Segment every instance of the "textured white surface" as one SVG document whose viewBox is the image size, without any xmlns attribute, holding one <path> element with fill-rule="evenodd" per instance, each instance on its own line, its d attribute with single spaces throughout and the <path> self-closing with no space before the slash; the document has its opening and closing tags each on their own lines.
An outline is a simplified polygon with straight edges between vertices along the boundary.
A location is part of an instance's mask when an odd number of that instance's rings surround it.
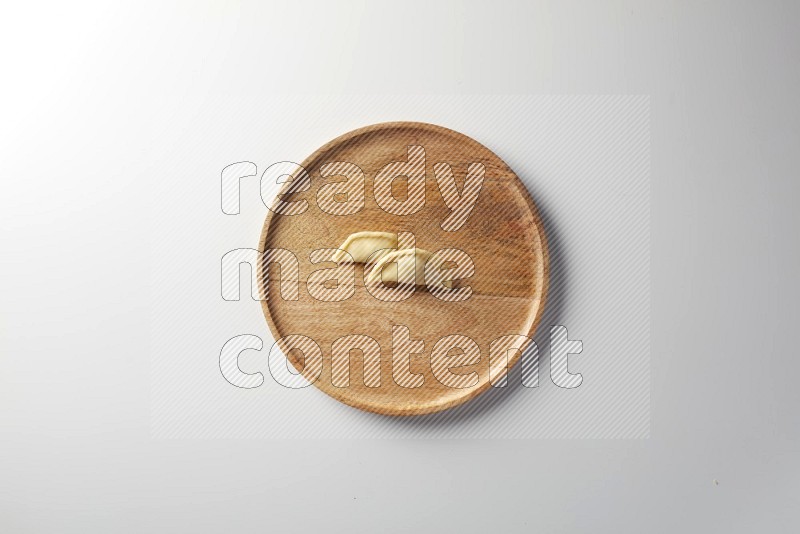
<svg viewBox="0 0 800 534">
<path fill-rule="evenodd" d="M 800 493 L 797 364 L 792 336 L 798 322 L 797 172 L 800 113 L 796 3 L 566 2 L 467 5 L 444 3 L 240 5 L 228 2 L 165 6 L 45 5 L 6 7 L 0 24 L 4 74 L 2 86 L 3 251 L 0 335 L 0 530 L 7 532 L 310 531 L 329 526 L 333 531 L 552 531 L 556 532 L 793 531 Z M 500 93 L 649 94 L 651 111 L 652 255 L 652 425 L 649 440 L 391 441 L 150 440 L 150 229 L 153 181 L 192 177 L 187 193 L 203 187 L 218 198 L 218 169 L 242 157 L 270 160 L 263 138 L 251 133 L 277 127 L 264 119 L 271 93 L 409 93 L 413 94 Z M 307 127 L 324 141 L 363 122 L 328 121 L 320 109 L 320 121 Z M 308 132 L 287 128 L 287 146 L 308 142 Z M 212 171 L 196 162 L 211 152 L 221 163 Z M 466 109 L 459 130 L 474 134 Z"/>
</svg>

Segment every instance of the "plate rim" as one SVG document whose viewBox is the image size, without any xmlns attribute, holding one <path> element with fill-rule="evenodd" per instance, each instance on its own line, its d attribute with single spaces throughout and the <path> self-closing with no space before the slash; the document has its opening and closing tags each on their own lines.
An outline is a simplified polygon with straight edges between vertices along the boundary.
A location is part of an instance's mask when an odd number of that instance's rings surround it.
<svg viewBox="0 0 800 534">
<path fill-rule="evenodd" d="M 445 135 L 476 145 L 504 164 L 512 176 L 510 180 L 519 195 L 524 199 L 533 219 L 540 242 L 542 269 L 542 285 L 540 302 L 527 335 L 531 340 L 538 329 L 546 307 L 550 280 L 550 254 L 544 224 L 540 213 L 528 189 L 509 165 L 493 151 L 470 136 L 449 128 L 431 123 L 412 121 L 390 121 L 372 124 L 349 131 L 334 138 L 317 149 L 302 161 L 301 167 L 307 169 L 310 163 L 318 159 L 326 152 L 359 136 L 379 131 L 401 128 L 426 130 Z M 335 394 L 342 388 L 325 388 L 318 384 L 319 380 L 311 382 L 319 391 L 344 404 L 363 411 L 389 416 L 412 416 L 432 414 L 450 409 L 470 401 L 488 390 L 492 381 L 488 376 L 484 381 L 460 396 L 441 403 L 429 403 L 412 407 L 377 407 L 356 397 Z M 283 337 L 272 318 L 267 299 L 263 297 L 260 302 L 263 314 L 275 342 Z M 269 206 L 259 239 L 258 252 L 263 253 L 275 213 Z M 515 351 L 504 370 L 497 378 L 504 378 L 518 362 L 527 345 L 521 350 Z M 257 276 L 260 296 L 264 297 L 262 262 L 258 261 Z M 293 357 L 287 354 L 286 358 L 299 373 L 303 374 L 304 367 Z M 287 181 L 281 187 L 272 202 L 273 208 L 278 199 L 292 183 Z"/>
</svg>

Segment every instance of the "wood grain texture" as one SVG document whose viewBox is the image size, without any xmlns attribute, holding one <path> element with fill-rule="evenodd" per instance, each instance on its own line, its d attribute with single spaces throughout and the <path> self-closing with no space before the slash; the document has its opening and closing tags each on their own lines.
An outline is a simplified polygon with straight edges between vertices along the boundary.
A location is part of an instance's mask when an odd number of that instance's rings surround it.
<svg viewBox="0 0 800 534">
<path fill-rule="evenodd" d="M 487 148 L 467 136 L 439 126 L 421 123 L 399 122 L 373 125 L 350 132 L 321 147 L 301 164 L 311 176 L 311 189 L 291 196 L 291 200 L 307 199 L 310 206 L 305 213 L 292 216 L 267 214 L 258 249 L 280 248 L 292 251 L 300 261 L 300 298 L 296 301 L 282 300 L 276 283 L 262 284 L 262 309 L 275 340 L 294 333 L 311 337 L 323 350 L 323 371 L 315 386 L 336 399 L 357 408 L 388 415 L 417 415 L 435 412 L 463 403 L 489 388 L 489 347 L 492 340 L 509 333 L 533 336 L 544 307 L 548 283 L 548 256 L 543 225 L 531 197 L 513 171 Z M 312 264 L 308 254 L 314 249 L 339 247 L 351 233 L 365 230 L 414 233 L 417 247 L 432 251 L 455 247 L 468 253 L 476 266 L 474 276 L 461 282 L 474 288 L 472 296 L 464 302 L 442 301 L 420 288 L 405 302 L 382 302 L 368 293 L 363 284 L 363 266 L 357 264 L 355 295 L 343 302 L 325 302 L 312 298 L 304 284 L 311 272 L 335 266 L 330 263 Z M 426 152 L 426 205 L 413 215 L 399 216 L 382 211 L 372 195 L 374 177 L 387 163 L 406 160 L 408 145 L 422 145 Z M 319 167 L 334 160 L 356 163 L 365 173 L 366 206 L 359 213 L 336 217 L 319 209 L 315 194 L 323 184 L 343 178 L 321 178 Z M 442 198 L 433 171 L 434 163 L 450 163 L 460 189 L 470 163 L 485 164 L 486 175 L 478 201 L 464 226 L 454 232 L 445 232 L 440 225 L 450 212 Z M 430 353 L 439 338 L 453 334 L 469 336 L 482 350 L 479 363 L 453 369 L 454 374 L 478 373 L 478 385 L 462 389 L 445 387 L 431 372 Z M 368 334 L 381 346 L 381 385 L 375 389 L 364 385 L 362 353 L 351 351 L 349 387 L 335 387 L 331 380 L 331 345 L 336 339 L 349 334 Z M 412 339 L 424 341 L 424 353 L 411 356 L 411 371 L 424 375 L 424 384 L 418 388 L 400 387 L 392 378 L 392 325 L 408 326 Z M 286 357 L 298 371 L 304 372 L 303 356 L 293 349 Z M 278 281 L 280 271 L 272 266 L 258 277 Z M 519 351 L 510 358 L 509 368 L 519 360 Z"/>
</svg>

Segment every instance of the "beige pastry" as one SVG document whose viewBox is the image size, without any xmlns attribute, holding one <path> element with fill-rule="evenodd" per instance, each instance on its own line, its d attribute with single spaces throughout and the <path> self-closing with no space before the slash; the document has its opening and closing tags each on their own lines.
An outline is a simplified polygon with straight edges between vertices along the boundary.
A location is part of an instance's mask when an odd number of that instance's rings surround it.
<svg viewBox="0 0 800 534">
<path fill-rule="evenodd" d="M 416 248 L 410 248 L 388 252 L 380 257 L 366 278 L 367 282 L 383 280 L 384 283 L 397 283 L 399 278 L 398 274 L 401 267 L 409 270 L 412 259 L 414 263 L 415 273 L 415 286 L 426 286 L 425 275 L 425 266 L 433 254 L 427 250 Z M 447 280 L 442 283 L 447 288 L 452 288 L 452 281 Z"/>
<path fill-rule="evenodd" d="M 355 263 L 365 263 L 373 253 L 383 249 L 396 249 L 398 242 L 397 235 L 392 233 L 382 232 L 364 231 L 351 234 L 339 248 L 332 257 L 332 261 L 342 262 L 348 259 L 344 252 L 349 253 Z"/>
</svg>

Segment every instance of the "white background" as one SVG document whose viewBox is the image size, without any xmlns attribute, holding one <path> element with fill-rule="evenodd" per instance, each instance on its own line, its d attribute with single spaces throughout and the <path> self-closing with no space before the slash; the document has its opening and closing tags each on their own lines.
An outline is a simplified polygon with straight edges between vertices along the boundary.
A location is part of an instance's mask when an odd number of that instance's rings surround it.
<svg viewBox="0 0 800 534">
<path fill-rule="evenodd" d="M 557 532 L 792 531 L 800 496 L 798 395 L 793 337 L 798 321 L 797 168 L 799 79 L 797 34 L 799 3 L 566 2 L 510 4 L 382 3 L 244 5 L 222 3 L 5 6 L 0 22 L 3 192 L 0 351 L 0 532 L 212 532 L 251 529 L 283 531 L 553 531 Z M 250 132 L 281 126 L 257 121 L 276 93 L 521 94 L 647 94 L 651 96 L 652 260 L 651 438 L 647 440 L 391 441 L 152 440 L 150 432 L 150 230 L 153 180 L 203 181 L 185 147 L 194 145 L 198 156 L 216 149 L 211 142 L 239 129 Z M 258 135 L 218 158 L 268 158 Z M 308 127 L 323 141 L 360 124 L 327 124 L 324 118 Z"/>
</svg>

